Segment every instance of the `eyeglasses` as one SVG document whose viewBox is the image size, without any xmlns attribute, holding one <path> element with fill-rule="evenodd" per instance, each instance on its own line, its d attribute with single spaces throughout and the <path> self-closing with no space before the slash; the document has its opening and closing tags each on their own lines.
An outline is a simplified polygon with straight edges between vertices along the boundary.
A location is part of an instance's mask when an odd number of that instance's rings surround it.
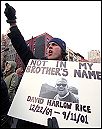
<svg viewBox="0 0 102 129">
<path fill-rule="evenodd" d="M 55 85 L 60 86 L 63 85 L 61 86 L 66 87 L 67 84 L 57 84 Z"/>
</svg>

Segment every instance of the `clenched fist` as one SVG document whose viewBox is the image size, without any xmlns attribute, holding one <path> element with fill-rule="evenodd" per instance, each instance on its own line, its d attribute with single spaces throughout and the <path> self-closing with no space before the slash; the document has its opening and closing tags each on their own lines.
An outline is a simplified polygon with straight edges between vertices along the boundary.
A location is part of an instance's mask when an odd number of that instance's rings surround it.
<svg viewBox="0 0 102 129">
<path fill-rule="evenodd" d="M 16 23 L 16 10 L 11 6 L 7 3 L 5 4 L 6 6 L 4 13 L 7 18 L 7 23 Z"/>
</svg>

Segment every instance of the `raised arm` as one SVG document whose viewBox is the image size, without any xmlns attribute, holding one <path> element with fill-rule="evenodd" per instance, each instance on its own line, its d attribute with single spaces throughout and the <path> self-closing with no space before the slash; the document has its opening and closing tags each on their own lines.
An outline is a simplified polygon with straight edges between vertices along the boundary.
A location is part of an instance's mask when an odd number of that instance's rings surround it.
<svg viewBox="0 0 102 129">
<path fill-rule="evenodd" d="M 32 52 L 28 46 L 27 45 L 24 39 L 24 38 L 21 33 L 17 26 L 16 21 L 16 10 L 11 6 L 7 3 L 5 4 L 6 6 L 4 13 L 7 18 L 6 22 L 10 24 L 10 33 L 8 33 L 8 36 L 11 40 L 13 46 L 20 57 L 25 65 L 26 68 L 27 65 L 29 60 L 31 59 L 35 59 L 35 58 Z"/>
</svg>

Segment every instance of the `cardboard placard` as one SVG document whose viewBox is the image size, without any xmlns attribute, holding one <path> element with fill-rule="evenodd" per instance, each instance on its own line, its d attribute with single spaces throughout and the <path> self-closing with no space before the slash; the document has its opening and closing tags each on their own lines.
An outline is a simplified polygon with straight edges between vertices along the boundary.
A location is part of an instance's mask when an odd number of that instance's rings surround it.
<svg viewBox="0 0 102 129">
<path fill-rule="evenodd" d="M 101 127 L 101 63 L 81 62 L 57 61 L 53 60 L 39 60 L 31 59 L 28 64 L 27 66 L 19 87 L 13 101 L 8 113 L 8 115 L 14 117 L 35 123 L 48 126 L 47 125 L 47 119 L 51 117 L 56 117 L 60 128 L 64 127 L 67 128 L 80 128 Z M 63 96 L 64 92 L 65 93 L 67 94 Z M 64 84 L 59 84 L 62 83 Z"/>
</svg>

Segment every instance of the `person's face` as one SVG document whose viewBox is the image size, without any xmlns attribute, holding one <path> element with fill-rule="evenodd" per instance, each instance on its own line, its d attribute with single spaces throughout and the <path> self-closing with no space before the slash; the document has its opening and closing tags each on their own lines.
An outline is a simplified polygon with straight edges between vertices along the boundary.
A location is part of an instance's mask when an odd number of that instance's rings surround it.
<svg viewBox="0 0 102 129">
<path fill-rule="evenodd" d="M 53 42 L 50 42 L 47 46 L 47 58 L 51 60 L 51 59 L 54 60 L 62 60 L 61 49 L 59 45 Z"/>
<path fill-rule="evenodd" d="M 11 64 L 7 63 L 5 67 L 5 71 L 9 71 L 11 68 Z"/>
<path fill-rule="evenodd" d="M 16 72 L 17 74 L 22 75 L 23 73 L 24 72 L 22 67 L 21 67 L 17 69 Z"/>
<path fill-rule="evenodd" d="M 63 96 L 67 94 L 68 92 L 68 87 L 66 82 L 64 81 L 59 81 L 59 83 L 58 81 L 56 85 L 57 91 L 57 93 L 61 96 Z"/>
</svg>

